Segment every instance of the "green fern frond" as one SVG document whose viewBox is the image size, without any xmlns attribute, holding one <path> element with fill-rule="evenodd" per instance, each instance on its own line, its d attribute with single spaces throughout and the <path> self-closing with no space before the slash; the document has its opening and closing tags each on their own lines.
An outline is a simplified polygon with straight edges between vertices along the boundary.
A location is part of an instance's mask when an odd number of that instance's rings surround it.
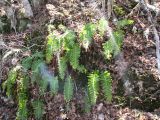
<svg viewBox="0 0 160 120">
<path fill-rule="evenodd" d="M 24 99 L 20 99 L 18 105 L 17 115 L 16 120 L 27 120 L 28 114 L 27 104 L 27 100 Z"/>
<path fill-rule="evenodd" d="M 44 56 L 42 52 L 37 52 L 35 53 L 31 56 L 24 58 L 22 60 L 21 64 L 23 67 L 24 68 L 27 70 L 31 68 L 32 62 L 33 61 L 35 61 L 39 59 L 43 59 Z"/>
<path fill-rule="evenodd" d="M 65 57 L 61 57 L 58 61 L 58 69 L 60 78 L 63 80 L 64 78 L 67 66 L 67 61 Z"/>
<path fill-rule="evenodd" d="M 133 20 L 125 19 L 119 21 L 118 20 L 117 25 L 119 29 L 124 27 L 128 25 L 131 25 L 135 22 Z"/>
<path fill-rule="evenodd" d="M 26 120 L 28 116 L 27 101 L 28 101 L 27 98 L 28 100 L 27 96 L 27 92 L 29 85 L 29 77 L 21 71 L 19 74 L 19 80 L 17 82 L 17 86 L 18 100 L 18 104 L 17 119 L 20 120 Z"/>
<path fill-rule="evenodd" d="M 85 113 L 89 113 L 91 109 L 91 105 L 89 95 L 87 93 L 84 98 L 84 107 Z"/>
<path fill-rule="evenodd" d="M 55 78 L 49 81 L 50 89 L 52 94 L 55 95 L 58 91 L 59 86 L 58 79 L 57 77 L 53 77 Z"/>
<path fill-rule="evenodd" d="M 29 86 L 29 76 L 26 74 L 25 73 L 22 73 L 23 72 L 19 73 L 19 77 L 20 79 L 17 81 L 17 86 L 20 94 L 21 92 L 26 92 Z M 21 74 L 21 75 L 20 75 Z M 20 77 L 21 77 L 21 78 Z"/>
<path fill-rule="evenodd" d="M 43 52 L 36 52 L 31 56 L 34 60 L 37 59 L 43 59 L 44 55 Z"/>
<path fill-rule="evenodd" d="M 109 72 L 107 71 L 105 71 L 105 72 L 101 74 L 101 82 L 105 97 L 107 101 L 111 102 L 112 98 L 112 79 Z"/>
<path fill-rule="evenodd" d="M 37 82 L 39 82 L 41 80 L 40 71 L 40 66 L 45 62 L 43 61 L 39 59 L 40 60 L 36 60 L 32 62 L 31 71 L 32 69 L 31 81 L 32 83 Z"/>
<path fill-rule="evenodd" d="M 54 53 L 58 51 L 60 48 L 60 44 L 58 38 L 54 35 L 52 34 L 48 36 L 48 39 L 46 47 L 46 62 L 49 63 L 50 63 L 53 57 Z"/>
<path fill-rule="evenodd" d="M 75 44 L 72 49 L 71 48 L 69 52 L 68 50 L 69 61 L 71 65 L 73 68 L 74 69 L 76 70 L 80 65 L 79 64 L 79 59 L 81 50 L 78 44 Z"/>
<path fill-rule="evenodd" d="M 16 82 L 17 77 L 18 73 L 18 71 L 20 68 L 21 67 L 17 66 L 16 67 L 10 70 L 8 76 L 7 80 L 4 82 L 2 86 L 5 91 L 6 88 L 6 93 L 8 97 L 11 97 L 12 95 L 14 85 Z"/>
<path fill-rule="evenodd" d="M 106 59 L 110 59 L 112 57 L 113 49 L 114 49 L 113 46 L 113 42 L 110 40 L 106 41 L 103 45 L 103 51 L 105 52 L 103 52 L 106 58 Z"/>
<path fill-rule="evenodd" d="M 75 44 L 76 37 L 75 32 L 74 32 L 71 30 L 65 30 L 67 31 L 63 34 L 62 39 L 64 39 L 64 49 L 67 50 L 68 50 L 74 46 Z"/>
<path fill-rule="evenodd" d="M 89 74 L 88 79 L 89 77 L 88 82 L 89 95 L 91 103 L 93 106 L 96 102 L 98 95 L 99 85 L 98 81 L 99 83 L 99 76 L 97 72 L 92 72 L 94 73 Z"/>
<path fill-rule="evenodd" d="M 32 61 L 32 57 L 28 57 L 23 59 L 21 65 L 22 63 L 23 68 L 25 68 L 27 70 L 31 68 Z"/>
<path fill-rule="evenodd" d="M 40 94 L 43 95 L 47 90 L 48 83 L 48 79 L 51 79 L 46 76 L 42 76 L 42 78 L 38 81 L 37 82 L 39 86 Z"/>
<path fill-rule="evenodd" d="M 84 25 L 81 31 L 80 32 L 79 36 L 80 38 L 80 42 L 81 42 L 83 47 L 87 50 L 92 41 L 92 38 L 96 31 L 96 25 L 91 23 L 87 23 L 89 24 Z"/>
<path fill-rule="evenodd" d="M 43 116 L 44 110 L 44 105 L 42 101 L 38 100 L 34 100 L 32 103 L 32 104 L 34 111 L 34 115 L 37 120 L 41 120 Z"/>
<path fill-rule="evenodd" d="M 107 29 L 108 24 L 107 20 L 104 19 L 106 18 L 101 18 L 98 23 L 98 29 L 101 36 L 103 37 L 105 32 Z"/>
<path fill-rule="evenodd" d="M 124 35 L 123 31 L 119 30 L 118 30 L 114 32 L 113 35 L 115 39 L 114 43 L 115 42 L 116 43 L 112 45 L 114 45 L 113 52 L 114 57 L 115 56 L 119 54 L 121 49 L 124 37 Z"/>
<path fill-rule="evenodd" d="M 107 60 L 108 59 L 109 59 L 113 56 L 111 55 L 115 56 L 118 55 L 121 49 L 124 37 L 123 31 L 119 30 L 117 32 L 116 30 L 113 34 L 114 39 L 112 39 L 114 40 L 110 39 L 103 44 L 103 48 L 104 54 Z"/>
<path fill-rule="evenodd" d="M 73 93 L 73 82 L 71 78 L 71 76 L 68 76 L 65 82 L 64 87 L 64 97 L 66 101 L 67 102 L 68 102 L 72 99 Z"/>
</svg>

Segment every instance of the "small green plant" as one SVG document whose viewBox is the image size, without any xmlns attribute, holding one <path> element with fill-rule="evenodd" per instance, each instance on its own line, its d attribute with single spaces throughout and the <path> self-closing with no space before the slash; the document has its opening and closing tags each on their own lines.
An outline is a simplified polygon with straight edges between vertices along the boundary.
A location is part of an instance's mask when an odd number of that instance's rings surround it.
<svg viewBox="0 0 160 120">
<path fill-rule="evenodd" d="M 59 88 L 59 84 L 58 79 L 57 77 L 53 77 L 55 78 L 51 77 L 54 79 L 50 79 L 49 82 L 51 92 L 53 95 L 57 94 Z"/>
<path fill-rule="evenodd" d="M 42 101 L 38 99 L 36 101 L 35 99 L 32 103 L 32 104 L 34 111 L 34 115 L 37 120 L 42 120 L 43 115 L 44 111 L 44 105 Z"/>
<path fill-rule="evenodd" d="M 100 77 L 101 83 L 103 89 L 104 95 L 107 101 L 111 102 L 112 98 L 112 79 L 109 72 L 107 71 L 106 71 L 102 73 Z"/>
<path fill-rule="evenodd" d="M 60 78 L 63 80 L 65 76 L 65 73 L 67 69 L 67 61 L 66 57 L 61 57 L 60 59 L 59 57 L 58 64 L 58 70 Z"/>
<path fill-rule="evenodd" d="M 80 42 L 85 49 L 87 50 L 92 41 L 92 38 L 95 33 L 97 28 L 96 24 L 91 23 L 87 23 L 89 24 L 84 25 L 79 35 L 80 39 Z"/>
<path fill-rule="evenodd" d="M 12 69 L 9 73 L 8 78 L 3 85 L 4 90 L 5 89 L 8 96 L 11 96 L 14 84 L 17 84 L 17 93 L 18 103 L 17 120 L 26 120 L 29 115 L 27 107 L 28 99 L 28 90 L 29 84 L 36 85 L 39 90 L 39 98 L 43 98 L 45 92 L 47 92 L 49 87 L 51 95 L 57 95 L 59 88 L 59 80 L 64 83 L 64 98 L 67 104 L 71 101 L 74 93 L 74 87 L 72 75 L 72 71 L 88 75 L 88 87 L 87 85 L 88 93 L 85 98 L 86 104 L 86 112 L 90 109 L 92 105 L 96 104 L 97 99 L 100 91 L 100 86 L 102 86 L 104 95 L 107 101 L 112 101 L 112 89 L 111 91 L 112 86 L 111 77 L 108 71 L 102 73 L 98 72 L 98 67 L 95 72 L 89 73 L 87 72 L 92 70 L 87 70 L 84 66 L 80 64 L 80 59 L 81 55 L 82 47 L 87 50 L 93 41 L 93 37 L 96 33 L 103 37 L 106 31 L 108 26 L 108 22 L 103 18 L 96 23 L 89 23 L 83 26 L 82 30 L 80 32 L 77 37 L 75 31 L 69 30 L 64 26 L 60 25 L 56 31 L 54 26 L 50 26 L 49 31 L 49 35 L 47 36 L 45 53 L 41 52 L 35 52 L 33 55 L 23 58 L 21 62 L 22 67 Z M 42 119 L 44 111 L 44 105 L 41 99 L 32 101 L 32 106 L 34 110 L 34 115 L 36 119 Z M 108 40 L 103 46 L 105 55 L 108 55 L 107 59 L 111 57 L 113 53 L 117 53 L 117 51 L 111 40 Z M 122 33 L 116 31 L 113 33 L 117 43 L 120 47 L 122 44 L 122 37 L 120 37 Z M 48 69 L 47 65 L 51 64 L 53 59 L 57 65 L 56 64 L 54 73 L 52 73 Z M 119 24 L 119 29 L 127 24 L 123 20 L 123 23 Z M 20 78 L 17 77 L 20 76 Z"/>
<path fill-rule="evenodd" d="M 68 65 L 67 63 L 71 63 L 70 64 L 74 70 L 82 71 L 83 67 L 79 64 L 79 59 L 81 51 L 80 47 L 78 43 L 78 41 L 76 41 L 76 37 L 75 32 L 74 32 L 71 30 L 66 30 L 64 33 L 58 36 L 56 36 L 54 30 L 53 32 L 49 34 L 47 42 L 46 55 L 46 62 L 49 63 L 50 63 L 54 55 L 57 58 L 58 64 L 59 77 L 63 80 L 66 73 L 66 72 Z M 62 25 L 61 26 L 62 28 Z"/>
<path fill-rule="evenodd" d="M 89 74 L 88 79 L 89 77 L 88 81 L 88 85 L 90 100 L 90 101 L 93 106 L 96 102 L 98 95 L 99 91 L 98 93 L 99 89 L 99 76 L 97 72 L 92 72 L 94 73 Z"/>
<path fill-rule="evenodd" d="M 124 37 L 124 31 L 122 30 L 121 29 L 126 26 L 129 25 L 133 24 L 134 21 L 133 20 L 123 19 L 125 20 L 121 20 L 117 22 L 117 30 L 113 32 L 113 34 L 110 39 L 103 44 L 103 48 L 104 54 L 106 59 L 111 59 L 113 55 L 114 57 L 119 54 L 121 49 Z"/>
<path fill-rule="evenodd" d="M 9 71 L 8 77 L 6 81 L 4 82 L 2 86 L 3 86 L 3 90 L 7 89 L 6 90 L 6 93 L 8 97 L 10 97 L 14 94 L 12 94 L 14 90 L 13 89 L 15 88 L 13 88 L 16 82 L 16 81 L 18 74 L 18 70 L 21 68 L 18 66 L 14 68 Z"/>
<path fill-rule="evenodd" d="M 88 94 L 89 93 L 86 93 L 84 99 L 84 109 L 85 113 L 89 113 L 91 109 L 92 106 L 91 105 L 90 98 Z"/>
<path fill-rule="evenodd" d="M 103 37 L 107 29 L 108 23 L 105 19 L 106 18 L 101 18 L 98 23 L 97 25 L 98 27 L 99 34 Z"/>
<path fill-rule="evenodd" d="M 107 101 L 111 102 L 112 98 L 112 79 L 109 72 L 108 71 L 102 72 L 100 75 L 100 73 L 96 71 L 91 73 L 90 73 L 88 77 L 88 86 L 89 94 L 89 98 L 91 105 L 94 105 L 96 102 L 98 95 L 98 94 L 100 91 L 99 87 L 100 87 L 101 84 L 102 88 L 102 89 L 105 97 Z"/>
<path fill-rule="evenodd" d="M 72 99 L 73 93 L 73 79 L 72 81 L 71 76 L 68 76 L 65 82 L 64 89 L 64 97 L 66 101 L 67 102 L 68 102 Z"/>
</svg>

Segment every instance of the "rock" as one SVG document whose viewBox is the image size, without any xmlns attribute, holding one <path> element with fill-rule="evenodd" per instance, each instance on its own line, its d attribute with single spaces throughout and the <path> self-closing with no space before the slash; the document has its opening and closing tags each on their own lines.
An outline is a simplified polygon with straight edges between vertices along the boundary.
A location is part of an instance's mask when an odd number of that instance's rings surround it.
<svg viewBox="0 0 160 120">
<path fill-rule="evenodd" d="M 28 0 L 22 0 L 22 4 L 23 6 L 22 11 L 24 15 L 25 18 L 29 18 L 33 17 L 33 12 L 30 4 Z"/>
<path fill-rule="evenodd" d="M 104 120 L 104 116 L 105 117 L 103 113 L 102 113 L 98 115 L 98 120 Z"/>
</svg>

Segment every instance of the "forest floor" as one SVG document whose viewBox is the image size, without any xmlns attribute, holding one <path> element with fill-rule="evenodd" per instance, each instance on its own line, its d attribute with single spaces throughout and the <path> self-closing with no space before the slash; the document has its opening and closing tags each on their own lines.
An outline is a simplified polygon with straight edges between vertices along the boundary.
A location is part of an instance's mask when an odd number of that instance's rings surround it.
<svg viewBox="0 0 160 120">
<path fill-rule="evenodd" d="M 157 108 L 152 111 L 141 110 L 133 106 L 135 102 L 140 102 L 139 105 L 141 105 L 141 101 L 129 101 L 131 103 L 123 106 L 115 101 L 111 104 L 104 101 L 103 99 L 99 98 L 96 105 L 92 107 L 91 111 L 85 114 L 83 110 L 84 104 L 83 98 L 84 94 L 79 87 L 78 90 L 74 95 L 73 99 L 70 103 L 71 108 L 66 113 L 65 109 L 66 103 L 62 94 L 59 94 L 53 97 L 46 93 L 44 97 L 45 103 L 45 110 L 43 119 L 46 120 L 160 120 L 160 108 Z M 34 18 L 32 18 L 32 27 L 28 29 L 21 33 L 15 34 L 17 33 L 6 34 L 2 35 L 3 39 L 8 46 L 19 49 L 23 48 L 25 45 L 25 35 L 29 35 L 35 40 L 32 40 L 33 44 L 38 41 L 40 41 L 40 45 L 44 44 L 45 38 L 47 34 L 45 26 L 48 23 L 52 23 L 52 21 L 56 21 L 58 25 L 58 23 L 62 23 L 68 27 L 77 31 L 79 30 L 82 25 L 90 21 L 95 21 L 100 17 L 95 15 L 98 14 L 98 10 L 93 11 L 92 5 L 88 1 L 84 0 L 77 0 L 73 3 L 69 0 L 63 1 L 65 0 L 50 0 L 47 4 L 38 8 L 34 10 Z M 154 35 L 150 34 L 147 41 L 142 32 L 144 30 L 149 26 L 145 17 L 147 16 L 135 13 L 129 18 L 135 20 L 134 25 L 136 29 L 137 34 L 134 34 L 132 28 L 126 28 L 125 32 L 126 32 L 124 41 L 123 42 L 123 47 L 121 52 L 123 53 L 125 62 L 124 64 L 121 62 L 120 66 L 128 65 L 134 70 L 141 74 L 148 70 L 152 70 L 154 77 L 159 78 L 156 67 L 157 65 L 155 47 L 153 36 Z M 7 98 L 3 92 L 1 92 L 0 97 L 0 120 L 14 120 L 16 117 L 17 105 L 14 101 Z M 116 93 L 119 77 L 119 73 L 117 76 L 118 68 L 118 61 L 113 60 L 109 66 L 110 71 L 112 72 L 113 80 L 113 98 Z M 18 62 L 17 58 L 6 61 L 3 65 L 3 78 L 1 82 L 5 81 L 7 77 L 7 73 L 10 67 L 16 62 Z M 31 86 L 30 91 L 30 99 L 36 97 L 36 87 Z M 29 120 L 35 120 L 31 113 Z M 34 31 L 38 32 L 38 36 L 34 36 Z M 111 24 L 111 26 L 115 26 Z M 160 30 L 160 26 L 158 29 Z"/>
</svg>

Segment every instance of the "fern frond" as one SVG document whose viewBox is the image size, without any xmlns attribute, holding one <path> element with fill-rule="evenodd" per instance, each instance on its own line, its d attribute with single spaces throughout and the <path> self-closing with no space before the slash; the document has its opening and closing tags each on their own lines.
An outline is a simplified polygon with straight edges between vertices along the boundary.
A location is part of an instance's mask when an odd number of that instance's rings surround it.
<svg viewBox="0 0 160 120">
<path fill-rule="evenodd" d="M 97 72 L 92 72 L 94 73 L 89 74 L 88 79 L 89 77 L 88 82 L 89 95 L 91 103 L 93 106 L 96 102 L 98 95 L 99 85 L 98 81 L 99 83 L 99 76 Z"/>
<path fill-rule="evenodd" d="M 38 100 L 34 100 L 32 103 L 32 104 L 34 111 L 34 115 L 37 120 L 41 120 L 43 116 L 44 110 L 44 105 L 42 101 Z"/>
<path fill-rule="evenodd" d="M 104 54 L 106 58 L 106 59 L 110 59 L 112 57 L 112 53 L 114 57 L 115 56 L 118 55 L 121 49 L 123 41 L 124 36 L 123 31 L 119 30 L 114 32 L 113 31 L 113 35 L 114 39 L 112 39 L 114 40 L 110 39 L 103 44 L 103 48 Z"/>
<path fill-rule="evenodd" d="M 40 60 L 43 59 L 44 56 L 42 52 L 37 52 L 35 53 L 31 56 L 24 58 L 22 60 L 21 64 L 23 67 L 24 68 L 27 70 L 31 68 L 32 62 L 32 61 L 36 61 L 40 59 Z"/>
<path fill-rule="evenodd" d="M 72 49 L 71 48 L 69 52 L 68 50 L 69 60 L 69 61 L 71 65 L 73 68 L 74 69 L 76 70 L 80 65 L 79 64 L 79 59 L 81 50 L 78 44 L 75 44 Z"/>
<path fill-rule="evenodd" d="M 87 23 L 89 24 L 84 25 L 81 31 L 80 32 L 79 36 L 80 38 L 80 42 L 81 42 L 83 47 L 87 50 L 92 41 L 92 38 L 96 31 L 96 25 L 91 23 Z"/>
<path fill-rule="evenodd" d="M 104 19 L 106 18 L 101 18 L 98 23 L 98 29 L 101 36 L 103 37 L 105 32 L 107 29 L 108 24 L 107 20 Z"/>
<path fill-rule="evenodd" d="M 65 82 L 64 87 L 64 97 L 66 101 L 67 102 L 68 102 L 72 99 L 73 93 L 73 82 L 71 78 L 71 76 L 68 76 Z"/>
<path fill-rule="evenodd" d="M 53 77 L 55 78 L 49 81 L 50 89 L 52 94 L 55 95 L 58 91 L 59 86 L 58 79 L 57 77 Z"/>
<path fill-rule="evenodd" d="M 113 44 L 111 40 L 106 41 L 103 45 L 103 51 L 105 52 L 103 52 L 106 58 L 106 59 L 110 59 L 112 56 L 113 51 L 114 47 L 113 49 Z"/>
<path fill-rule="evenodd" d="M 33 83 L 38 81 L 38 83 L 41 79 L 40 72 L 40 67 L 43 63 L 44 65 L 44 61 L 43 61 L 39 59 L 40 60 L 36 60 L 32 62 L 31 70 L 32 70 L 31 82 Z"/>
<path fill-rule="evenodd" d="M 125 19 L 119 21 L 118 20 L 117 25 L 119 29 L 124 27 L 128 25 L 131 25 L 135 22 L 133 20 Z"/>
<path fill-rule="evenodd" d="M 91 105 L 89 95 L 87 93 L 84 98 L 84 109 L 86 113 L 89 113 L 91 109 Z"/>
<path fill-rule="evenodd" d="M 7 80 L 4 82 L 2 86 L 5 91 L 6 88 L 6 93 L 8 97 L 11 97 L 12 95 L 14 85 L 16 82 L 17 77 L 18 73 L 19 68 L 20 70 L 19 66 L 16 66 L 16 67 L 10 70 L 8 76 Z"/>
<path fill-rule="evenodd" d="M 46 47 L 46 62 L 49 63 L 50 63 L 51 59 L 52 60 L 54 53 L 58 51 L 60 48 L 60 44 L 58 38 L 52 34 L 48 36 L 48 39 Z"/>
<path fill-rule="evenodd" d="M 114 45 L 113 48 L 114 46 L 113 51 L 114 56 L 118 55 L 120 52 L 122 45 L 124 37 L 123 31 L 119 30 L 118 30 L 114 32 L 113 35 L 115 39 L 114 43 L 115 41 L 115 45 L 113 44 Z"/>
<path fill-rule="evenodd" d="M 65 50 L 69 50 L 71 48 L 75 45 L 76 36 L 74 31 L 70 30 L 65 30 L 67 31 L 63 34 L 62 39 L 64 39 L 64 48 Z"/>
<path fill-rule="evenodd" d="M 25 74 L 21 72 L 19 74 L 19 78 L 20 78 L 17 82 L 17 86 L 18 100 L 18 104 L 17 119 L 20 120 L 26 120 L 28 116 L 27 101 L 28 101 L 27 98 L 28 100 L 27 96 L 27 92 L 29 85 L 29 77 Z"/>
<path fill-rule="evenodd" d="M 32 61 L 32 57 L 28 57 L 23 59 L 21 65 L 22 63 L 23 68 L 25 68 L 27 70 L 31 68 Z"/>
<path fill-rule="evenodd" d="M 18 105 L 17 115 L 16 120 L 27 120 L 28 115 L 27 104 L 27 100 L 23 99 L 20 99 Z"/>
<path fill-rule="evenodd" d="M 62 80 L 64 79 L 65 73 L 67 66 L 67 61 L 65 57 L 60 57 L 62 58 L 58 59 L 58 67 L 59 75 Z"/>
<path fill-rule="evenodd" d="M 107 101 L 111 102 L 112 98 L 112 79 L 109 72 L 107 71 L 105 71 L 105 72 L 101 74 L 101 82 L 105 97 Z"/>
<path fill-rule="evenodd" d="M 41 95 L 44 94 L 45 91 L 47 91 L 48 81 L 52 80 L 51 79 L 51 76 L 46 76 L 44 75 L 40 77 L 42 78 L 38 81 L 37 82 L 37 83 L 39 86 L 40 91 Z"/>
</svg>

